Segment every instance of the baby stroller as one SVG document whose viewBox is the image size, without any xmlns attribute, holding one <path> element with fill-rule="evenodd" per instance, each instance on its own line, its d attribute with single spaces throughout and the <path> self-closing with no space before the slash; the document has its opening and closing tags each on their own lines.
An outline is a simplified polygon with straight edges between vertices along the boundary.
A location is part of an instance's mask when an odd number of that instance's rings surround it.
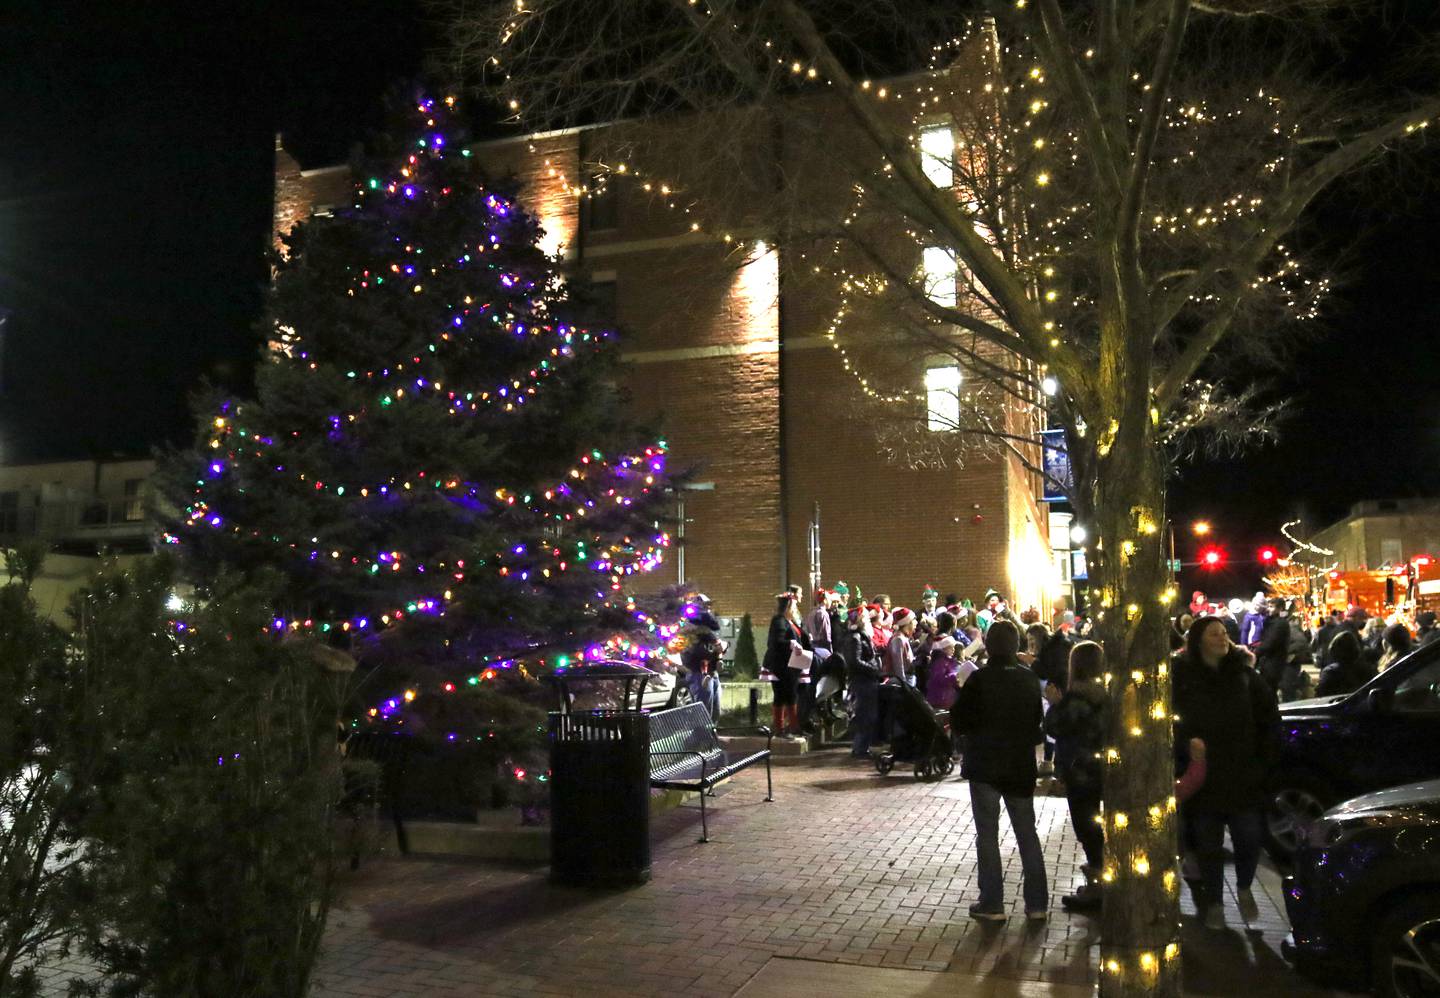
<svg viewBox="0 0 1440 998">
<path fill-rule="evenodd" d="M 890 678 L 878 690 L 883 707 L 888 706 L 890 716 L 897 725 L 897 731 L 892 740 L 889 751 L 872 753 L 877 771 L 882 775 L 888 774 L 897 762 L 912 762 L 915 779 L 924 781 L 937 780 L 951 773 L 954 767 L 948 710 L 935 711 L 918 689 Z"/>
</svg>

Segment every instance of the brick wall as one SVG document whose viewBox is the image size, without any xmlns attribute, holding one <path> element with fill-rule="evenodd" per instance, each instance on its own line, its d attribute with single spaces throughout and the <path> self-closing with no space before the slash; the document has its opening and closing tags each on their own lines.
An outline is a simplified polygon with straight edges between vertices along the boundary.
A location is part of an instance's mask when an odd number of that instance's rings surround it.
<svg viewBox="0 0 1440 998">
<path fill-rule="evenodd" d="M 809 123 L 777 121 L 767 128 L 741 128 L 755 122 L 671 120 L 563 132 L 475 145 L 474 154 L 493 176 L 514 175 L 523 185 L 521 198 L 547 229 L 544 243 L 572 272 L 614 280 L 625 384 L 638 417 L 656 420 L 671 449 L 673 469 L 692 468 L 694 481 L 713 483 L 715 490 L 686 492 L 686 574 L 710 594 L 721 614 L 751 613 L 761 628 L 773 609 L 772 594 L 786 582 L 807 583 L 807 528 L 816 503 L 820 504 L 823 580 L 844 579 L 871 595 L 887 591 L 898 605 L 916 605 L 925 584 L 977 600 L 988 586 L 1005 590 L 1018 605 L 1048 606 L 1048 577 L 1034 570 L 1050 563 L 1044 510 L 1034 499 L 1035 478 L 1011 458 L 972 458 L 961 467 L 917 469 L 891 463 L 880 450 L 856 380 L 823 335 L 835 308 L 834 288 L 804 279 L 803 246 L 773 246 L 772 220 L 746 209 L 786 185 L 833 188 L 831 198 L 816 193 L 810 204 L 844 206 L 844 172 L 831 154 L 842 136 Z M 277 233 L 319 204 L 338 202 L 349 180 L 346 171 L 304 172 L 280 149 L 276 167 Z M 613 179 L 618 227 L 585 232 L 574 186 L 591 183 L 590 163 L 627 164 L 627 176 Z M 706 202 L 733 221 L 738 238 L 729 246 L 692 227 L 701 216 L 685 209 Z M 673 177 L 634 174 L 640 160 L 671 164 L 692 183 L 666 197 L 658 189 Z M 886 344 L 894 330 L 876 327 L 873 346 L 856 356 L 862 366 L 892 363 Z M 673 558 L 651 578 L 657 588 L 676 580 Z M 759 169 L 737 169 L 748 157 L 768 157 Z M 757 134 L 747 147 L 725 135 Z"/>
</svg>

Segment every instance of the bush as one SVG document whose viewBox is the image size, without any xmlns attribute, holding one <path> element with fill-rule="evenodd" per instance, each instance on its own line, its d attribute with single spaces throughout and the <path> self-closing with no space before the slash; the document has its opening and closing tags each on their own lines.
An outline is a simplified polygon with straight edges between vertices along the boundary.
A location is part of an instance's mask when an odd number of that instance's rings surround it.
<svg viewBox="0 0 1440 998">
<path fill-rule="evenodd" d="M 751 615 L 747 613 L 743 616 L 737 639 L 737 646 L 734 658 L 734 670 L 737 678 L 754 679 L 759 675 L 759 660 L 757 655 L 754 631 Z"/>
<path fill-rule="evenodd" d="M 75 802 L 74 784 L 63 771 L 55 751 L 57 708 L 63 701 L 66 683 L 63 634 L 39 615 L 30 594 L 30 584 L 40 567 L 41 551 L 3 551 L 12 578 L 0 590 L 0 995 L 28 998 L 38 993 L 36 966 L 55 944 L 61 950 L 76 898 L 78 850 L 64 823 Z"/>
<path fill-rule="evenodd" d="M 100 979 L 85 986 L 91 994 L 297 998 L 305 994 L 330 905 L 336 866 L 334 817 L 342 789 L 336 738 L 337 681 L 321 669 L 315 647 L 263 633 L 270 614 L 261 590 L 214 591 L 207 606 L 177 622 L 165 607 L 175 581 L 170 563 L 158 559 L 127 574 L 106 572 L 72 604 L 77 624 L 69 712 L 61 749 L 77 786 L 87 788 L 74 828 L 87 844 L 85 887 L 90 901 L 77 927 L 84 952 L 100 967 Z"/>
</svg>

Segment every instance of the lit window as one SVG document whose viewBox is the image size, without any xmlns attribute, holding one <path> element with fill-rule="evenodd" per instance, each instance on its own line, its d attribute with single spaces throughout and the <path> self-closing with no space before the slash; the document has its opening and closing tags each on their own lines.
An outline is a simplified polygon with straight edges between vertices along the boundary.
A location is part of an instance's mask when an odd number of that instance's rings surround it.
<svg viewBox="0 0 1440 998">
<path fill-rule="evenodd" d="M 949 431 L 958 428 L 960 414 L 960 403 L 959 392 L 961 381 L 961 372 L 957 365 L 928 368 L 925 373 L 925 383 L 927 403 L 927 425 L 931 431 Z"/>
<path fill-rule="evenodd" d="M 919 146 L 922 169 L 926 177 L 939 188 L 946 189 L 954 187 L 954 136 L 951 128 L 945 124 L 924 128 L 920 134 Z"/>
<path fill-rule="evenodd" d="M 922 264 L 926 295 L 938 305 L 954 308 L 958 303 L 957 285 L 958 267 L 956 258 L 950 250 L 944 247 L 933 246 L 923 249 Z"/>
</svg>

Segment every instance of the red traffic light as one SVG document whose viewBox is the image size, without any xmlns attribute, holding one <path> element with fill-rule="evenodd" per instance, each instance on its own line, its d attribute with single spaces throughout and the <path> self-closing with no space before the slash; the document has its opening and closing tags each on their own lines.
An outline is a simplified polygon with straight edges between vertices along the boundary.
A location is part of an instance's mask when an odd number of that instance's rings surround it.
<svg viewBox="0 0 1440 998">
<path fill-rule="evenodd" d="M 1277 556 L 1275 550 L 1270 547 L 1264 547 L 1259 552 L 1259 560 L 1263 563 L 1269 564 L 1275 561 Z"/>
<path fill-rule="evenodd" d="M 1224 560 L 1224 553 L 1219 548 L 1211 547 L 1201 551 L 1200 556 L 1201 563 L 1204 567 L 1211 568 L 1217 568 Z"/>
</svg>

